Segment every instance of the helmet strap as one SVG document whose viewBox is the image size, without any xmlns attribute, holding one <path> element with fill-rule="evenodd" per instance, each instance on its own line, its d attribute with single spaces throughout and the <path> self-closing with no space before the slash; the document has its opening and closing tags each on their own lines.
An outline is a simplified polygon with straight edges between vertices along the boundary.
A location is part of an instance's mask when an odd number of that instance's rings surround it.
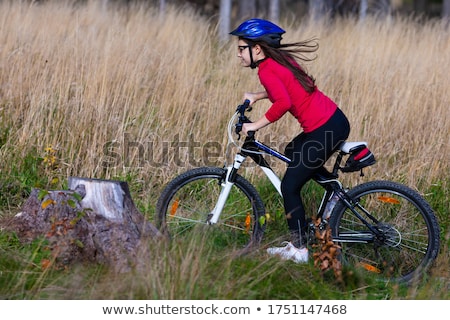
<svg viewBox="0 0 450 320">
<path fill-rule="evenodd" d="M 250 61 L 250 65 L 251 69 L 255 69 L 257 67 L 257 63 L 254 61 L 252 51 L 252 45 L 250 45 L 249 49 Z"/>
</svg>

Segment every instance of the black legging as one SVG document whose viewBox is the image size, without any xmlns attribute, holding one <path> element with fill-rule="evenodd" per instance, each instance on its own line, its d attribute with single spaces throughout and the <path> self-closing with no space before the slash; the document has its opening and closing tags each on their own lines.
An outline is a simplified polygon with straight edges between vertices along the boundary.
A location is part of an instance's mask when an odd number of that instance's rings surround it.
<svg viewBox="0 0 450 320">
<path fill-rule="evenodd" d="M 281 186 L 284 202 L 284 207 L 290 232 L 297 238 L 292 240 L 296 246 L 300 246 L 305 235 L 306 224 L 305 211 L 300 192 L 302 188 L 324 164 L 342 142 L 348 138 L 350 131 L 350 125 L 344 113 L 338 108 L 331 118 L 323 125 L 312 132 L 300 134 L 296 137 L 286 146 L 285 153 L 291 160 L 282 181 Z"/>
</svg>

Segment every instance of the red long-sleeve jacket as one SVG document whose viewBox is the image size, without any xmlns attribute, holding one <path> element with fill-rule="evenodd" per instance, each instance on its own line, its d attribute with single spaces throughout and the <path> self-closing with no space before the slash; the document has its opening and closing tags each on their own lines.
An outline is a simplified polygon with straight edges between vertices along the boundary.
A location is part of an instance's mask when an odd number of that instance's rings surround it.
<svg viewBox="0 0 450 320">
<path fill-rule="evenodd" d="M 274 122 L 281 118 L 286 112 L 290 112 L 299 122 L 304 132 L 310 132 L 316 129 L 322 125 L 332 116 L 338 106 L 329 98 L 316 88 L 312 93 L 308 93 L 301 85 L 290 70 L 270 58 L 267 58 L 259 64 L 258 75 L 261 83 L 264 87 L 272 104 L 265 115 L 270 122 Z"/>
</svg>

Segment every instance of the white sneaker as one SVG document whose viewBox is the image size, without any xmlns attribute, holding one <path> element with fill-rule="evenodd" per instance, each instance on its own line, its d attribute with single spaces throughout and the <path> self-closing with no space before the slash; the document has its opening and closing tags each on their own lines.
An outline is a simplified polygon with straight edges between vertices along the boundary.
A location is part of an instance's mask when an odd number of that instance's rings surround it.
<svg viewBox="0 0 450 320">
<path fill-rule="evenodd" d="M 295 247 L 291 242 L 286 241 L 282 243 L 287 245 L 284 247 L 276 247 L 268 248 L 266 252 L 270 255 L 276 255 L 280 256 L 283 260 L 292 260 L 297 263 L 307 263 L 308 261 L 309 253 L 308 255 L 308 250 L 306 247 L 300 248 Z"/>
</svg>

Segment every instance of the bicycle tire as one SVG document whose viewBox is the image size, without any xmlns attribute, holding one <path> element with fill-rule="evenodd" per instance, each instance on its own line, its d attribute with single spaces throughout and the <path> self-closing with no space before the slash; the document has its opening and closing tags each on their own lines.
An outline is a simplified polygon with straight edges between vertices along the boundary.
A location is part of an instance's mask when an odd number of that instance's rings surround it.
<svg viewBox="0 0 450 320">
<path fill-rule="evenodd" d="M 376 239 L 371 243 L 357 243 L 339 242 L 341 249 L 341 261 L 345 264 L 349 264 L 358 267 L 376 274 L 386 281 L 410 282 L 419 277 L 432 265 L 438 255 L 440 244 L 440 231 L 437 219 L 431 207 L 421 195 L 407 186 L 392 181 L 372 181 L 357 186 L 348 191 L 347 195 L 366 210 L 378 220 L 377 227 L 383 230 L 385 239 Z M 330 218 L 330 222 L 333 238 L 342 237 L 343 234 L 367 234 L 368 228 L 362 224 L 343 202 L 339 201 L 336 205 Z"/>
<path fill-rule="evenodd" d="M 208 215 L 215 206 L 221 187 L 221 183 L 226 175 L 226 169 L 215 167 L 203 167 L 190 170 L 174 178 L 164 189 L 157 202 L 156 209 L 156 226 L 165 234 L 172 238 L 180 237 L 206 225 L 220 238 L 223 245 L 240 245 L 259 244 L 263 236 L 265 225 L 265 207 L 257 191 L 251 183 L 240 175 L 236 175 L 236 179 L 219 220 L 215 225 L 207 225 Z"/>
</svg>

